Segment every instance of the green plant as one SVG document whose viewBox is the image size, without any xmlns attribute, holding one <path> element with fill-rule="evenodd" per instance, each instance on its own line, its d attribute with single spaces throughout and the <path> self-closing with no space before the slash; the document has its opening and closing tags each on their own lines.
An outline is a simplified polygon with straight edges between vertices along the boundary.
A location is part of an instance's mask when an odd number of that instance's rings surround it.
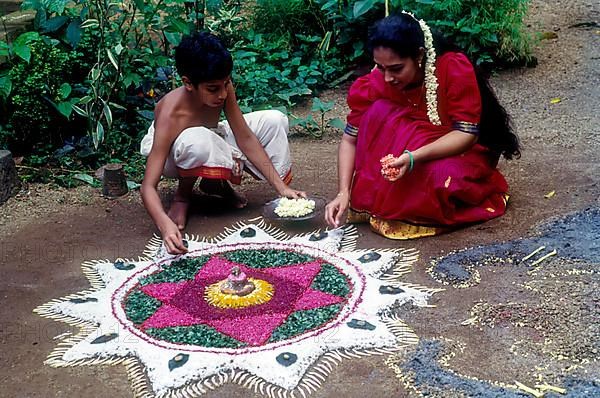
<svg viewBox="0 0 600 398">
<path fill-rule="evenodd" d="M 0 149 L 5 150 L 9 149 L 8 144 L 9 144 L 9 140 L 11 136 L 11 132 L 10 131 L 0 124 Z"/>
<path fill-rule="evenodd" d="M 326 121 L 325 115 L 334 108 L 334 101 L 322 102 L 318 97 L 314 97 L 312 100 L 311 112 L 317 112 L 318 118 L 316 121 L 312 114 L 309 114 L 305 117 L 297 117 L 293 115 L 290 124 L 291 127 L 298 126 L 308 135 L 320 139 L 325 135 L 327 128 L 334 128 L 343 130 L 345 126 L 344 122 L 337 118 L 330 119 Z"/>
<path fill-rule="evenodd" d="M 85 8 L 75 6 L 70 0 L 24 0 L 22 6 L 25 10 L 29 9 L 37 11 L 34 21 L 34 30 L 42 34 L 54 37 L 69 45 L 73 48 L 76 48 L 81 38 L 81 30 L 80 26 L 85 14 Z M 78 0 L 75 4 L 81 3 Z"/>
<path fill-rule="evenodd" d="M 219 37 L 227 47 L 231 47 L 238 41 L 243 40 L 243 30 L 239 27 L 243 27 L 247 24 L 247 20 L 244 16 L 240 15 L 240 7 L 233 5 L 231 6 L 224 6 L 215 10 L 213 15 L 205 20 L 205 25 L 208 30 Z"/>
<path fill-rule="evenodd" d="M 70 75 L 73 59 L 78 56 L 76 52 L 63 50 L 52 42 L 38 37 L 28 41 L 26 55 L 18 48 L 18 44 L 12 46 L 16 54 L 22 54 L 13 59 L 12 67 L 6 75 L 9 87 L 5 89 L 4 94 L 9 93 L 4 98 L 8 112 L 4 122 L 12 126 L 13 136 L 8 142 L 16 153 L 26 152 L 40 143 L 46 143 L 55 144 L 61 141 L 62 135 L 68 124 L 72 99 L 69 99 L 72 87 L 65 81 L 70 79 Z"/>
<path fill-rule="evenodd" d="M 315 35 L 322 36 L 325 32 L 325 28 L 322 14 L 317 5 L 311 0 L 257 0 L 252 13 L 252 25 L 257 32 L 270 34 L 282 38 L 288 42 L 295 43 L 296 34 L 311 35 Z"/>
<path fill-rule="evenodd" d="M 317 3 L 327 19 L 327 32 L 324 36 L 322 45 L 327 48 L 334 43 L 353 59 L 360 59 L 364 51 L 364 42 L 367 37 L 367 28 L 376 20 L 383 17 L 387 8 L 391 13 L 403 10 L 409 11 L 426 21 L 466 51 L 478 64 L 497 62 L 511 63 L 528 61 L 531 57 L 530 38 L 524 31 L 524 20 L 530 0 L 354 0 L 312 0 Z"/>
<path fill-rule="evenodd" d="M 124 102 L 128 88 L 155 79 L 157 68 L 164 68 L 170 64 L 169 49 L 171 45 L 178 43 L 182 35 L 190 32 L 192 23 L 185 18 L 182 1 L 173 3 L 136 1 L 119 3 L 109 3 L 102 0 L 91 0 L 88 5 L 87 19 L 80 25 L 98 38 L 95 61 L 87 78 L 87 92 L 73 108 L 77 113 L 87 119 L 88 130 L 97 149 L 113 126 L 113 114 L 115 109 L 123 111 L 128 110 L 120 103 Z"/>
<path fill-rule="evenodd" d="M 345 67 L 339 58 L 333 57 L 324 57 L 317 47 L 321 39 L 317 36 L 296 35 L 296 39 L 300 44 L 290 51 L 285 39 L 278 40 L 273 36 L 250 31 L 246 35 L 245 40 L 238 42 L 232 50 L 234 61 L 234 80 L 239 100 L 243 110 L 247 111 L 280 105 L 292 107 L 300 97 L 313 94 L 321 88 L 326 87 L 345 71 Z"/>
<path fill-rule="evenodd" d="M 529 41 L 521 28 L 529 0 L 260 0 L 254 2 L 203 0 L 188 2 L 181 0 L 125 0 L 120 3 L 96 0 L 25 0 L 24 7 L 37 10 L 34 29 L 9 42 L 0 41 L 0 56 L 8 61 L 0 72 L 0 146 L 27 156 L 24 162 L 29 178 L 71 185 L 80 181 L 73 175 L 85 175 L 102 164 L 115 161 L 122 162 L 134 180 L 140 181 L 145 161 L 137 152 L 139 141 L 153 118 L 152 111 L 158 98 L 179 83 L 172 67 L 171 51 L 183 35 L 203 26 L 220 36 L 231 50 L 234 60 L 233 78 L 242 110 L 247 111 L 269 108 L 290 109 L 307 96 L 315 97 L 324 88 L 335 86 L 351 75 L 348 71 L 357 63 L 371 62 L 365 49 L 368 27 L 383 15 L 387 7 L 394 13 L 402 9 L 411 11 L 463 47 L 477 63 L 516 62 L 529 57 Z M 319 138 L 330 128 L 344 128 L 340 119 L 326 120 L 333 104 L 314 98 L 309 116 L 290 119 L 297 132 Z"/>
</svg>

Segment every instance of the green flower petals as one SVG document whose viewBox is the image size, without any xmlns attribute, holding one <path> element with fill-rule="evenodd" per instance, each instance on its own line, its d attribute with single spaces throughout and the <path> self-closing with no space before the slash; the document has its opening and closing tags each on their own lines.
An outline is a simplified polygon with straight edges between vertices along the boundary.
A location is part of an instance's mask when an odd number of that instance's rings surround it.
<svg viewBox="0 0 600 398">
<path fill-rule="evenodd" d="M 346 297 L 350 291 L 350 286 L 345 276 L 336 268 L 332 264 L 324 263 L 321 268 L 321 270 L 314 279 L 311 288 L 342 297 Z"/>
<path fill-rule="evenodd" d="M 124 307 L 127 318 L 137 325 L 141 324 L 151 316 L 161 305 L 160 301 L 147 295 L 140 290 L 136 290 L 127 296 Z"/>
<path fill-rule="evenodd" d="M 304 254 L 286 250 L 266 249 L 260 249 L 256 250 L 238 250 L 230 252 L 224 254 L 224 257 L 233 262 L 240 263 L 253 268 L 271 268 L 296 264 L 314 261 L 314 257 L 309 256 Z"/>
<path fill-rule="evenodd" d="M 274 330 L 269 342 L 274 342 L 284 340 L 303 333 L 316 328 L 330 321 L 338 314 L 341 309 L 340 305 L 337 304 L 315 309 L 297 311 L 288 317 L 284 323 Z"/>
<path fill-rule="evenodd" d="M 160 271 L 140 279 L 140 285 L 144 286 L 150 284 L 169 282 L 176 282 L 193 279 L 196 274 L 199 270 L 210 258 L 210 256 L 200 256 L 193 258 L 187 258 L 172 262 L 171 264 L 167 265 Z"/>
</svg>

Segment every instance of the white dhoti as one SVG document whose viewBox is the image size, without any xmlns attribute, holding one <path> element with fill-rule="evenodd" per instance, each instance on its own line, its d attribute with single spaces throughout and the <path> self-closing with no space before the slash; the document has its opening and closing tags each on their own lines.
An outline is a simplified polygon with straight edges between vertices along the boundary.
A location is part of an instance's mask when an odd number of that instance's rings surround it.
<svg viewBox="0 0 600 398">
<path fill-rule="evenodd" d="M 254 176 L 264 180 L 265 178 L 258 170 L 245 156 L 239 148 L 228 122 L 224 121 L 219 123 L 218 127 L 211 129 L 204 127 L 191 127 L 182 131 L 172 145 L 169 155 L 166 160 L 163 174 L 167 177 L 199 177 L 217 179 L 226 179 L 238 185 L 241 181 L 241 176 L 243 169 L 249 170 Z M 247 124 L 257 137 L 282 180 L 287 184 L 291 181 L 291 163 L 288 140 L 288 119 L 282 112 L 274 110 L 268 110 L 249 113 L 244 115 Z M 154 136 L 154 125 L 152 124 L 142 140 L 140 150 L 142 155 L 148 156 L 152 147 Z"/>
</svg>

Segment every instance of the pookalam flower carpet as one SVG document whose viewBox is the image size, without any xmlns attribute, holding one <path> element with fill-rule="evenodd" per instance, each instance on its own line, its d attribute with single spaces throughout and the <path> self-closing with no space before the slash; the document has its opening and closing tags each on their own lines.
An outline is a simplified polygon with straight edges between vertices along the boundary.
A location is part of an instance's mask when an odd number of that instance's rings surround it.
<svg viewBox="0 0 600 398">
<path fill-rule="evenodd" d="M 346 358 L 393 354 L 419 342 L 413 331 L 394 314 L 393 307 L 410 301 L 416 306 L 426 306 L 428 298 L 438 290 L 403 282 L 402 277 L 409 272 L 419 253 L 413 249 L 356 250 L 357 235 L 353 226 L 294 236 L 272 227 L 261 219 L 238 224 L 212 239 L 186 235 L 187 255 L 170 256 L 156 237 L 151 240 L 142 258 L 84 262 L 82 268 L 92 287 L 42 305 L 35 309 L 38 314 L 79 327 L 78 334 L 62 338 L 45 363 L 55 367 L 105 364 L 124 365 L 128 371 L 134 394 L 140 397 L 192 397 L 199 396 L 226 383 L 236 383 L 269 397 L 305 396 L 317 390 L 337 364 Z"/>
</svg>

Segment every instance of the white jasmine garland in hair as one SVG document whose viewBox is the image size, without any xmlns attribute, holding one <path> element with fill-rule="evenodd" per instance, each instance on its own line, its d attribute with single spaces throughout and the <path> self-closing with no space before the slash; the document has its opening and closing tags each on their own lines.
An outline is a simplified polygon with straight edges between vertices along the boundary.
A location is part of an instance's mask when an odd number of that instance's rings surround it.
<svg viewBox="0 0 600 398">
<path fill-rule="evenodd" d="M 418 22 L 424 35 L 424 40 L 426 55 L 426 59 L 424 68 L 425 72 L 424 78 L 426 91 L 426 101 L 428 117 L 431 123 L 435 125 L 441 125 L 437 107 L 437 94 L 438 82 L 435 73 L 435 67 L 436 55 L 433 43 L 433 37 L 430 28 L 423 19 L 417 19 L 411 12 L 402 11 L 402 13 L 409 15 Z"/>
</svg>

